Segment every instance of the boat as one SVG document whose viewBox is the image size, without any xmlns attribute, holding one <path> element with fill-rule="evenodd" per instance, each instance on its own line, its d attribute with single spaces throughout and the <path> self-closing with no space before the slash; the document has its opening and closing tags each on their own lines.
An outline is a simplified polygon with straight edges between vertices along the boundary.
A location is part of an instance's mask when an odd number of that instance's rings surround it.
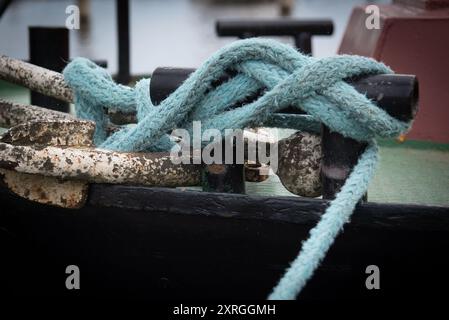
<svg viewBox="0 0 449 320">
<path fill-rule="evenodd" d="M 0 251 L 2 255 L 0 266 L 0 295 L 10 298 L 80 300 L 112 299 L 119 298 L 180 301 L 255 300 L 265 299 L 293 260 L 346 178 L 336 177 L 327 168 L 353 167 L 365 145 L 321 127 L 323 159 L 319 182 L 323 197 L 299 197 L 287 190 L 275 175 L 261 182 L 244 182 L 244 166 L 224 167 L 225 172 L 215 172 L 199 167 L 197 172 L 188 172 L 189 178 L 201 171 L 201 177 L 179 186 L 167 180 L 162 187 L 146 180 L 108 181 L 89 172 L 76 173 L 76 185 L 66 188 L 63 177 L 48 174 L 54 170 L 44 166 L 27 181 L 26 174 L 16 170 L 21 161 L 0 161 Z M 372 303 L 398 301 L 435 301 L 444 299 L 439 290 L 449 285 L 449 260 L 445 254 L 449 248 L 449 200 L 447 186 L 449 148 L 444 143 L 406 141 L 380 140 L 381 154 L 385 160 L 366 197 L 357 205 L 353 215 L 298 298 L 304 302 L 352 300 Z M 34 148 L 28 133 L 48 132 L 47 124 L 56 121 L 60 130 L 71 130 L 77 125 L 79 136 L 75 134 L 61 148 L 72 148 L 79 137 L 90 137 L 83 147 L 91 148 L 92 127 L 87 123 L 58 112 L 24 104 L 0 101 L 0 123 L 12 127 L 3 134 L 0 143 L 0 151 Z M 389 114 L 397 118 L 409 120 L 417 116 L 418 81 L 414 74 L 373 76 L 348 80 L 356 89 L 374 99 L 383 93 L 378 103 Z M 3 79 L 24 84 L 36 91 L 42 91 L 47 80 L 57 80 L 49 95 L 69 103 L 73 98 L 58 73 L 2 56 L 0 66 Z M 159 68 L 152 73 L 151 92 L 154 104 L 161 102 L 187 78 L 193 69 Z M 14 77 L 6 63 L 40 75 L 41 84 Z M 226 26 L 239 29 L 232 34 L 243 38 L 241 27 L 253 28 L 252 23 L 234 21 Z M 66 285 L 74 269 L 81 277 L 77 288 Z M 10 84 L 0 83 L 10 95 L 21 89 Z M 47 145 L 35 147 L 34 151 L 50 150 L 52 138 L 45 137 Z M 373 270 L 378 273 L 381 285 L 370 286 Z M 298 45 L 311 49 L 309 38 L 296 39 Z M 57 138 L 69 132 L 52 129 Z M 18 139 L 12 133 L 28 132 Z M 423 127 L 412 137 L 422 137 Z M 280 114 L 292 115 L 292 110 L 283 110 Z M 333 29 L 326 20 L 326 33 Z M 44 117 L 36 124 L 31 117 Z M 93 157 L 103 151 L 92 149 Z M 130 119 L 125 115 L 117 115 L 117 119 Z M 343 51 L 351 49 L 346 41 Z"/>
</svg>

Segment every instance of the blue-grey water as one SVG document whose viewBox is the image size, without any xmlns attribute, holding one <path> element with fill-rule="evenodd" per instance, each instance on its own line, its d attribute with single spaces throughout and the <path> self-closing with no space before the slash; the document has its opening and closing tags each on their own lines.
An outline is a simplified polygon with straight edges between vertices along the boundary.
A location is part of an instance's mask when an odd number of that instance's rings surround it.
<svg viewBox="0 0 449 320">
<path fill-rule="evenodd" d="M 278 1 L 260 1 L 169 0 L 130 0 L 131 38 L 131 72 L 135 74 L 150 73 L 159 66 L 198 67 L 213 51 L 236 39 L 232 38 L 218 38 L 215 34 L 214 24 L 216 19 L 223 18 L 274 18 L 280 16 Z M 0 53 L 23 59 L 28 59 L 28 26 L 64 26 L 67 16 L 65 12 L 66 6 L 80 2 L 75 0 L 15 0 L 0 20 Z M 89 0 L 90 22 L 89 27 L 82 25 L 80 30 L 70 30 L 70 57 L 83 56 L 93 59 L 103 59 L 108 61 L 110 72 L 115 73 L 117 69 L 117 44 L 115 12 L 115 0 Z M 297 18 L 330 18 L 334 20 L 335 28 L 334 34 L 329 37 L 315 37 L 313 41 L 314 55 L 321 57 L 335 54 L 345 29 L 347 21 L 354 6 L 366 2 L 359 0 L 294 0 L 294 8 L 290 16 Z M 292 40 L 282 39 L 287 42 Z"/>
</svg>

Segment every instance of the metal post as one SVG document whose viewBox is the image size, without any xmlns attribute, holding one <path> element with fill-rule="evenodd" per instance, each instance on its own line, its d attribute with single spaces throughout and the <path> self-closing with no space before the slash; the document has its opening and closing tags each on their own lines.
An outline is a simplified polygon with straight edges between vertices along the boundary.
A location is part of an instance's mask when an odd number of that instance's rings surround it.
<svg viewBox="0 0 449 320">
<path fill-rule="evenodd" d="M 365 149 L 366 144 L 350 138 L 347 138 L 336 132 L 331 132 L 327 127 L 323 126 L 322 131 L 322 163 L 321 167 L 322 189 L 323 199 L 333 199 L 340 190 L 353 168 L 357 163 L 359 157 Z M 417 112 L 418 94 L 418 82 L 416 77 L 410 76 L 388 75 L 375 76 L 381 81 L 373 81 L 366 78 L 356 80 L 353 84 L 358 91 L 367 94 L 368 98 L 375 100 L 389 114 L 399 120 L 406 121 L 413 119 Z M 362 202 L 367 200 L 366 194 Z"/>
<path fill-rule="evenodd" d="M 234 154 L 233 164 L 225 164 L 224 157 L 225 159 L 225 152 L 224 154 L 225 147 L 223 147 L 223 160 L 222 164 L 215 164 L 203 165 L 202 174 L 202 185 L 203 191 L 214 192 L 239 193 L 245 194 L 245 171 L 244 164 L 236 164 L 236 148 L 234 147 L 233 156 Z M 223 145 L 224 144 L 227 139 L 225 137 Z M 234 146 L 238 142 L 234 141 Z"/>
<path fill-rule="evenodd" d="M 130 80 L 130 48 L 129 25 L 129 0 L 117 0 L 116 3 L 117 25 L 118 41 L 118 67 L 117 82 L 124 84 L 128 84 Z"/>
<path fill-rule="evenodd" d="M 202 172 L 202 186 L 204 191 L 216 192 L 245 193 L 245 180 L 244 165 L 242 164 L 224 164 L 224 160 L 221 164 L 203 165 Z M 195 69 L 165 68 L 158 68 L 154 70 L 152 77 L 158 80 L 150 83 L 151 100 L 156 105 L 163 101 L 168 96 L 172 93 L 174 89 L 181 85 L 183 82 Z M 235 148 L 234 150 L 234 163 L 235 163 Z"/>
<path fill-rule="evenodd" d="M 306 54 L 312 56 L 312 49 L 311 34 L 306 32 L 302 32 L 295 36 L 295 45 L 301 53 Z"/>
<path fill-rule="evenodd" d="M 368 98 L 374 100 L 379 106 L 392 116 L 400 120 L 407 121 L 413 119 L 417 111 L 418 91 L 418 82 L 416 76 L 404 75 L 371 75 L 347 81 L 354 86 L 357 91 L 367 95 Z M 323 154 L 321 170 L 323 199 L 332 199 L 344 183 L 366 145 L 349 138 L 344 137 L 338 133 L 334 132 L 330 132 L 328 128 L 323 127 L 322 134 L 322 150 Z M 150 95 L 153 101 L 156 92 L 162 92 L 166 96 L 173 92 L 192 71 L 191 69 L 176 69 L 158 68 L 152 78 Z M 292 113 L 296 111 L 288 109 L 283 112 Z M 158 101 L 162 98 L 158 96 Z"/>
<path fill-rule="evenodd" d="M 361 143 L 353 139 L 347 138 L 336 132 L 331 132 L 327 127 L 323 126 L 322 133 L 322 157 L 321 166 L 322 188 L 322 193 L 323 199 L 333 199 L 345 182 L 352 169 L 357 163 L 359 157 L 365 149 L 367 143 Z M 368 198 L 365 194 L 364 202 Z"/>
<path fill-rule="evenodd" d="M 218 20 L 216 23 L 216 32 L 218 36 L 235 36 L 241 39 L 260 36 L 290 36 L 294 38 L 295 46 L 304 54 L 312 55 L 312 50 L 311 37 L 317 35 L 331 35 L 333 32 L 333 22 L 330 20 L 307 20 L 285 19 L 280 19 L 276 20 Z"/>
<path fill-rule="evenodd" d="M 32 27 L 29 27 L 29 51 L 30 63 L 61 73 L 69 59 L 69 34 L 67 28 Z M 40 106 L 64 112 L 69 112 L 69 104 L 65 102 L 31 91 L 31 104 Z"/>
</svg>

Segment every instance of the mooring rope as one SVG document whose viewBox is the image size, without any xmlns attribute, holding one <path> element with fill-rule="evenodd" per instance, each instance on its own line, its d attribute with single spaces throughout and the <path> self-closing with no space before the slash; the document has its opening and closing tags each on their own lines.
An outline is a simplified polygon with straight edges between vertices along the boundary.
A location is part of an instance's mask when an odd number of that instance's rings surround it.
<svg viewBox="0 0 449 320">
<path fill-rule="evenodd" d="M 364 95 L 359 93 L 343 80 L 363 75 L 393 73 L 388 67 L 370 58 L 345 55 L 319 59 L 303 55 L 292 47 L 271 40 L 249 39 L 235 42 L 216 52 L 179 87 L 158 106 L 152 106 L 149 94 L 149 79 L 140 80 L 134 88 L 115 84 L 109 74 L 89 60 L 81 58 L 74 59 L 64 70 L 64 78 L 74 91 L 77 116 L 96 122 L 95 144 L 103 148 L 121 151 L 152 151 L 169 150 L 172 144 L 167 133 L 176 128 L 192 129 L 192 121 L 201 121 L 203 129 L 213 128 L 221 130 L 270 125 L 274 113 L 288 107 L 298 108 L 308 114 L 287 122 L 296 129 L 308 129 L 322 123 L 332 130 L 359 141 L 367 142 L 368 146 L 342 188 L 326 210 L 318 224 L 310 231 L 310 237 L 303 243 L 300 253 L 270 295 L 269 299 L 295 299 L 325 255 L 343 226 L 349 219 L 357 203 L 366 192 L 377 162 L 376 137 L 395 137 L 407 130 L 411 124 L 397 120 L 378 107 Z M 125 127 L 108 137 L 106 130 L 109 119 L 103 108 L 115 109 L 124 112 L 137 112 L 137 125 Z M 246 103 L 241 102 L 260 93 L 256 100 Z"/>
</svg>

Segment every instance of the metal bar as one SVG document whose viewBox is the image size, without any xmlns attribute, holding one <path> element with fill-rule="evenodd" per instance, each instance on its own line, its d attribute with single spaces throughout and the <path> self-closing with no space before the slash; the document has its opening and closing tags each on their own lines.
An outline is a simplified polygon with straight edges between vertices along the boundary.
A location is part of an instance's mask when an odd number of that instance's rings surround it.
<svg viewBox="0 0 449 320">
<path fill-rule="evenodd" d="M 417 78 L 412 75 L 372 75 L 353 79 L 348 79 L 348 83 L 354 86 L 356 90 L 366 95 L 369 99 L 374 100 L 379 107 L 383 109 L 392 116 L 403 121 L 408 121 L 413 119 L 417 113 L 419 92 Z M 345 138 L 339 134 L 334 132 L 331 133 L 327 128 L 323 128 L 322 132 L 322 149 L 323 155 L 321 168 L 322 176 L 322 187 L 323 197 L 331 200 L 340 189 L 353 167 L 356 163 L 360 154 L 364 149 L 364 144 L 351 139 Z M 158 102 L 164 99 L 176 89 L 176 86 L 183 82 L 183 77 L 187 78 L 193 69 L 173 69 L 157 68 L 152 78 L 150 95 L 153 102 Z M 288 109 L 280 112 L 299 112 L 288 108 Z M 285 173 L 285 181 L 288 181 L 288 173 Z M 154 96 L 154 92 L 158 92 L 158 96 Z M 283 185 L 290 186 L 288 182 Z"/>
<path fill-rule="evenodd" d="M 395 75 L 370 75 L 348 81 L 357 90 L 376 102 L 380 108 L 384 109 L 389 114 L 401 120 L 408 120 L 413 119 L 417 111 L 418 87 L 418 82 L 415 76 L 409 75 L 393 74 Z M 73 102 L 73 93 L 71 89 L 65 82 L 62 74 L 15 59 L 9 57 L 4 55 L 0 55 L 0 79 L 21 85 L 41 93 L 69 102 Z M 191 73 L 195 69 L 175 68 L 167 68 L 161 67 L 156 69 L 152 77 L 150 89 L 150 96 L 153 103 L 157 105 L 177 88 Z M 288 109 L 285 112 L 291 113 L 299 111 Z"/>
<path fill-rule="evenodd" d="M 32 122 L 65 120 L 72 120 L 81 121 L 81 120 L 70 114 L 36 106 L 7 101 L 0 98 L 0 127 L 5 128 L 10 128 L 21 124 L 25 122 L 34 121 Z M 108 134 L 114 133 L 121 128 L 114 123 L 109 123 L 107 126 Z"/>
<path fill-rule="evenodd" d="M 103 68 L 107 68 L 108 64 L 107 60 L 90 60 L 94 63 Z M 21 60 L 28 63 L 32 63 L 28 60 L 24 59 L 25 60 Z M 71 59 L 68 59 L 69 63 L 70 62 L 74 59 L 69 58 Z"/>
<path fill-rule="evenodd" d="M 311 38 L 315 35 L 331 35 L 333 32 L 333 24 L 332 20 L 304 20 L 281 19 L 277 20 L 229 20 L 225 21 L 219 20 L 216 23 L 216 32 L 218 36 L 235 36 L 242 39 L 247 38 L 261 36 L 290 36 L 294 37 L 295 45 L 302 53 L 312 55 L 312 45 Z"/>
<path fill-rule="evenodd" d="M 97 181 L 95 177 L 91 177 L 91 172 L 85 172 L 72 165 L 85 166 L 84 159 L 91 161 L 95 158 L 95 165 L 103 168 L 112 164 L 108 158 L 106 164 L 102 164 L 106 159 L 100 157 L 92 158 L 92 153 L 98 153 L 103 154 L 104 150 L 88 149 L 77 149 L 77 159 L 64 157 L 55 153 L 44 162 L 41 153 L 35 159 L 31 150 L 22 148 L 26 146 L 37 147 L 40 151 L 44 146 L 63 147 L 58 151 L 62 153 L 69 147 L 91 147 L 93 132 L 95 126 L 93 122 L 80 120 L 66 114 L 38 107 L 0 101 L 0 123 L 6 126 L 15 125 L 0 137 L 2 142 L 13 146 L 4 146 L 0 153 L 0 168 L 8 169 L 29 174 L 39 174 L 43 176 L 56 176 L 60 177 L 61 171 L 54 171 L 55 166 L 53 161 L 66 161 L 66 166 L 75 170 L 78 178 L 85 178 L 89 181 Z M 277 164 L 279 178 L 283 184 L 289 191 L 302 196 L 316 196 L 320 195 L 319 170 L 321 153 L 319 136 L 308 133 L 298 133 L 286 139 L 282 139 L 274 146 L 274 150 L 279 149 Z M 234 165 L 242 167 L 231 171 L 218 164 L 207 167 L 201 176 L 205 190 L 224 192 L 231 191 L 238 193 L 244 192 L 244 181 L 243 168 L 241 164 Z M 244 159 L 266 163 L 266 157 L 261 160 L 259 152 L 264 149 L 269 157 L 273 141 L 266 140 L 258 135 L 250 132 L 244 132 Z M 139 163 L 122 162 L 122 159 L 134 158 L 137 154 L 131 153 L 120 153 L 120 157 L 115 159 L 114 166 L 130 165 L 129 170 L 141 174 Z M 27 164 L 23 164 L 20 170 L 16 170 L 16 164 L 13 157 L 4 150 L 13 150 L 15 158 L 27 158 Z M 100 182 L 119 183 L 115 177 L 111 180 L 109 175 Z M 127 183 L 139 183 L 140 179 L 129 178 Z M 250 149 L 256 151 L 256 146 L 258 151 L 249 158 L 248 153 Z M 167 170 L 167 165 L 163 163 L 156 165 Z M 159 157 L 160 154 L 147 154 L 151 157 Z M 200 181 L 200 177 L 193 176 L 194 181 Z M 154 185 L 164 184 L 163 180 Z M 183 180 L 177 182 L 182 187 Z M 261 144 L 266 145 L 260 150 Z"/>
<path fill-rule="evenodd" d="M 378 106 L 397 119 L 406 121 L 413 119 L 417 111 L 418 89 L 418 82 L 416 76 L 412 75 L 390 74 L 392 75 L 369 75 L 354 79 L 348 79 L 348 83 L 354 86 L 355 89 L 361 93 L 366 95 L 369 99 L 375 101 Z M 159 67 L 154 71 L 151 81 L 151 85 L 150 96 L 153 103 L 157 104 L 164 99 L 176 89 L 194 70 L 181 68 L 169 68 Z M 279 113 L 289 112 L 287 113 L 299 113 L 289 108 Z"/>
<path fill-rule="evenodd" d="M 17 172 L 14 168 L 12 162 L 5 161 L 1 158 L 0 180 L 12 191 L 18 195 L 25 198 L 36 202 L 71 208 L 79 208 L 83 206 L 87 198 L 88 190 L 88 186 L 87 182 L 79 180 L 63 180 L 59 177 L 46 176 Z M 12 146 L 23 145 L 32 145 L 39 148 L 50 146 L 64 147 L 81 146 L 88 147 L 92 146 L 92 138 L 95 126 L 93 122 L 70 119 L 70 116 L 65 119 L 47 120 L 24 122 L 12 128 L 2 135 L 0 141 Z M 51 169 L 47 166 L 47 170 Z"/>
<path fill-rule="evenodd" d="M 73 92 L 69 86 L 65 83 L 63 75 L 60 73 L 16 59 L 14 59 L 4 55 L 0 55 L 0 79 L 26 87 L 32 90 L 66 102 L 73 102 Z"/>
<path fill-rule="evenodd" d="M 118 67 L 117 82 L 124 84 L 128 84 L 130 80 L 130 48 L 129 25 L 129 0 L 117 0 L 116 3 L 117 27 L 118 41 Z"/>
<path fill-rule="evenodd" d="M 331 35 L 333 32 L 333 24 L 332 20 L 322 19 L 324 20 L 311 20 L 279 19 L 277 20 L 218 20 L 216 23 L 216 32 L 218 36 L 231 36 L 242 37 L 247 35 L 258 36 L 295 36 L 304 32 L 314 35 Z"/>
<path fill-rule="evenodd" d="M 366 144 L 350 138 L 347 138 L 336 132 L 332 132 L 323 125 L 322 132 L 322 162 L 321 166 L 322 194 L 324 199 L 333 199 L 340 190 L 358 160 L 361 153 L 365 150 Z M 357 90 L 363 93 L 366 92 L 368 97 L 375 99 L 379 106 L 383 108 L 392 116 L 400 120 L 405 121 L 411 120 L 416 116 L 418 105 L 418 82 L 416 77 L 412 76 L 405 76 L 385 75 L 381 81 L 373 81 L 366 79 L 362 79 L 354 80 L 354 85 Z M 367 195 L 361 200 L 367 202 Z"/>
<path fill-rule="evenodd" d="M 353 168 L 357 163 L 360 156 L 365 149 L 367 143 L 361 143 L 352 139 L 346 138 L 337 132 L 331 132 L 327 127 L 323 126 L 322 133 L 322 151 L 323 149 L 321 168 L 322 191 L 323 199 L 333 199 L 342 187 Z M 365 195 L 363 201 L 367 201 L 367 195 Z"/>
<path fill-rule="evenodd" d="M 378 106 L 397 119 L 406 121 L 413 119 L 417 112 L 418 90 L 418 83 L 415 76 L 407 75 L 376 75 L 347 80 L 357 90 L 376 102 Z M 41 91 L 56 95 L 67 97 L 71 92 L 64 83 L 62 75 L 3 56 L 0 59 L 0 75 L 3 79 L 12 80 L 19 83 L 39 88 Z M 182 77 L 187 78 L 192 70 L 187 70 L 179 69 L 178 71 L 171 69 L 169 73 L 164 74 L 164 70 L 160 69 L 155 74 L 152 79 L 152 89 L 150 93 L 158 92 L 160 87 L 162 87 L 161 92 L 167 95 L 176 89 L 176 86 L 182 83 Z M 331 197 L 339 190 L 338 186 L 330 186 L 330 184 L 341 184 L 341 178 L 338 183 L 332 175 L 338 169 L 329 165 L 326 154 L 338 152 L 345 154 L 350 153 L 356 156 L 358 152 L 353 152 L 336 143 L 333 151 L 328 148 L 330 144 L 326 144 L 326 151 L 323 150 L 324 159 L 323 160 L 324 168 L 322 182 L 323 186 L 323 190 L 334 190 L 326 193 L 326 197 Z M 158 95 L 157 100 L 164 99 L 163 95 Z M 38 77 L 35 82 L 29 79 L 33 77 Z M 169 81 L 173 75 L 177 81 Z M 327 139 L 325 129 L 323 139 Z M 352 167 L 351 163 L 347 163 L 350 169 Z"/>
<path fill-rule="evenodd" d="M 244 193 L 244 173 L 242 164 L 226 165 L 210 164 L 201 175 L 202 165 L 185 164 L 174 164 L 172 156 L 168 153 L 122 153 L 90 148 L 90 141 L 84 137 L 92 135 L 94 126 L 89 121 L 65 120 L 63 121 L 37 122 L 25 123 L 10 130 L 2 136 L 0 147 L 0 168 L 17 171 L 16 172 L 69 179 L 85 180 L 87 182 L 140 184 L 152 186 L 185 186 L 202 184 L 206 191 Z M 318 136 L 298 133 L 279 142 L 278 174 L 282 183 L 290 192 L 303 196 L 314 197 L 320 195 L 320 161 L 321 157 L 320 140 Z M 229 166 L 240 167 L 233 171 L 229 171 Z"/>
<path fill-rule="evenodd" d="M 162 67 L 158 67 L 153 71 L 150 84 L 150 94 L 151 100 L 154 105 L 158 105 L 175 90 L 187 79 L 189 75 L 196 70 L 192 68 L 178 68 Z M 153 79 L 156 79 L 155 83 L 153 83 Z"/>
<path fill-rule="evenodd" d="M 63 120 L 72 119 L 76 119 L 71 114 L 66 113 L 48 109 L 36 106 L 23 104 L 15 102 L 5 101 L 7 100 L 0 99 L 0 127 L 4 127 L 9 128 L 26 122 L 33 121 Z"/>
<path fill-rule="evenodd" d="M 6 169 L 12 169 L 17 172 L 55 177 L 63 179 L 72 179 L 98 183 L 128 184 L 167 187 L 199 185 L 200 181 L 200 166 L 189 164 L 174 164 L 173 159 L 169 153 L 123 153 L 97 149 L 66 147 L 68 148 L 52 147 L 14 146 L 8 143 L 0 143 L 1 159 L 0 166 Z"/>
<path fill-rule="evenodd" d="M 312 35 L 311 34 L 306 32 L 301 32 L 303 33 L 300 33 L 294 37 L 295 42 L 295 46 L 299 49 L 300 52 L 307 55 L 312 55 L 312 43 L 311 39 Z"/>
<path fill-rule="evenodd" d="M 312 44 L 311 39 L 313 35 L 331 35 L 333 32 L 333 22 L 330 20 L 300 20 L 283 19 L 279 20 L 242 20 L 216 21 L 216 31 L 218 36 L 236 36 L 242 39 L 245 38 L 261 36 L 293 36 L 295 45 L 302 53 L 312 55 Z"/>
<path fill-rule="evenodd" d="M 30 63 L 36 65 L 58 72 L 62 72 L 68 61 L 69 57 L 69 33 L 67 28 L 33 27 L 29 27 L 29 49 Z M 66 112 L 70 111 L 68 103 L 31 91 L 31 104 L 46 107 L 51 109 Z"/>
</svg>

